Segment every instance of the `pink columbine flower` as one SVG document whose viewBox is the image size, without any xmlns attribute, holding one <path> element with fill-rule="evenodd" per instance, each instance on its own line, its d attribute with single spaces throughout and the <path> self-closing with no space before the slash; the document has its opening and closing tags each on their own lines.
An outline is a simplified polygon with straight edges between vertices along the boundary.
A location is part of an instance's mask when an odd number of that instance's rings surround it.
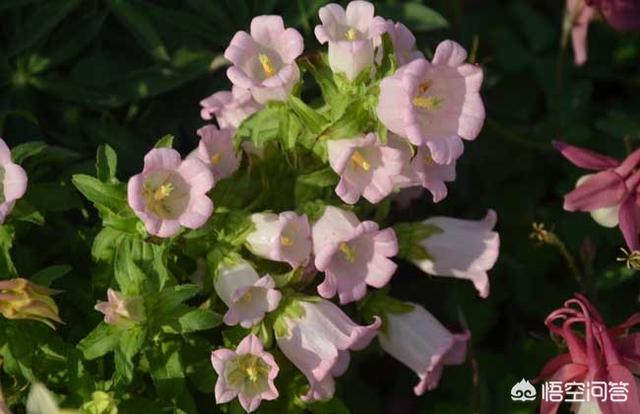
<svg viewBox="0 0 640 414">
<path fill-rule="evenodd" d="M 403 66 L 412 61 L 418 59 L 424 59 L 424 54 L 416 48 L 416 39 L 412 32 L 402 23 L 398 22 L 394 22 L 391 20 L 387 20 L 386 32 L 389 34 L 393 45 L 398 66 Z"/>
<path fill-rule="evenodd" d="M 393 177 L 401 173 L 403 165 L 402 153 L 398 150 L 389 146 L 380 145 L 377 135 L 373 133 L 369 133 L 364 136 L 348 139 L 331 140 L 327 143 L 329 162 L 333 170 L 340 175 L 340 180 L 335 190 L 336 194 L 346 203 L 355 204 L 362 196 L 370 202 L 375 204 L 379 202 L 392 192 L 394 187 Z"/>
<path fill-rule="evenodd" d="M 288 211 L 279 214 L 269 213 L 256 213 L 250 217 L 256 229 L 247 237 L 246 243 L 250 251 L 258 256 L 271 260 L 288 263 L 293 268 L 304 266 L 308 263 L 311 255 L 311 228 L 306 215 L 298 215 L 294 212 Z"/>
<path fill-rule="evenodd" d="M 11 152 L 4 140 L 0 138 L 0 178 L 2 181 L 0 187 L 0 223 L 2 225 L 13 208 L 16 201 L 22 197 L 26 191 L 28 179 L 26 173 L 22 167 L 12 162 L 11 156 Z"/>
<path fill-rule="evenodd" d="M 432 315 L 420 305 L 411 303 L 413 310 L 403 313 L 387 313 L 385 323 L 385 329 L 379 333 L 378 338 L 383 349 L 392 356 L 414 371 L 421 381 L 414 387 L 415 394 L 419 396 L 428 390 L 432 390 L 437 387 L 445 365 L 459 365 L 465 361 L 467 344 L 470 337 L 470 333 L 458 334 L 452 334 Z"/>
<path fill-rule="evenodd" d="M 380 231 L 377 223 L 370 221 L 360 222 L 354 213 L 331 206 L 327 206 L 321 218 L 312 227 L 313 248 L 315 255 L 315 265 L 318 270 L 325 272 L 325 279 L 317 288 L 319 294 L 325 298 L 331 298 L 338 294 L 341 304 L 359 300 L 365 296 L 367 285 L 380 288 L 387 284 L 395 272 L 397 265 L 389 258 L 395 256 L 398 252 L 398 243 L 394 230 L 389 228 Z"/>
<path fill-rule="evenodd" d="M 269 101 L 286 101 L 300 77 L 299 69 L 295 62 L 296 58 L 302 54 L 304 46 L 302 37 L 298 31 L 292 28 L 285 28 L 281 16 L 270 15 L 253 17 L 251 24 L 250 34 L 243 31 L 236 32 L 224 54 L 225 58 L 232 62 L 233 66 L 228 69 L 227 75 L 233 84 L 244 89 L 250 90 L 253 97 L 257 102 L 263 104 Z"/>
<path fill-rule="evenodd" d="M 164 148 L 152 149 L 145 157 L 143 171 L 130 179 L 128 185 L 128 201 L 137 216 L 143 221 L 148 232 L 153 235 L 160 237 L 169 237 L 175 235 L 180 229 L 180 225 L 195 230 L 205 224 L 213 211 L 213 203 L 206 193 L 214 186 L 214 178 L 208 167 L 201 161 L 197 159 L 187 159 L 182 161 L 179 153 L 172 149 Z"/>
<path fill-rule="evenodd" d="M 396 187 L 401 189 L 416 186 L 421 186 L 430 191 L 434 202 L 438 202 L 446 198 L 448 191 L 445 183 L 454 181 L 456 177 L 456 160 L 449 164 L 439 164 L 434 161 L 431 155 L 429 148 L 425 146 L 417 147 L 414 154 L 412 150 L 411 145 L 408 141 L 391 133 L 388 138 L 388 145 L 401 151 L 403 167 L 401 173 L 392 178 Z"/>
<path fill-rule="evenodd" d="M 272 355 L 264 350 L 263 344 L 257 336 L 250 334 L 241 341 L 235 351 L 223 348 L 212 352 L 211 357 L 211 363 L 218 376 L 215 388 L 215 398 L 217 404 L 224 404 L 237 397 L 243 409 L 249 413 L 258 409 L 261 404 L 262 400 L 274 400 L 278 398 L 279 394 L 275 386 L 274 381 L 279 372 L 279 368 Z"/>
<path fill-rule="evenodd" d="M 354 323 L 338 306 L 326 300 L 315 299 L 297 301 L 292 305 L 297 309 L 293 312 L 285 312 L 276 323 L 276 338 L 279 348 L 284 354 L 306 377 L 310 385 L 310 390 L 302 399 L 306 401 L 325 400 L 329 399 L 333 396 L 335 389 L 334 377 L 342 375 L 348 367 L 350 358 L 349 350 L 360 350 L 366 347 L 376 335 L 381 323 L 380 319 L 376 316 L 373 324 L 366 326 L 361 326 Z"/>
<path fill-rule="evenodd" d="M 133 324 L 140 323 L 146 320 L 144 306 L 142 297 L 138 296 L 127 296 L 110 288 L 107 291 L 108 302 L 99 302 L 95 307 L 96 310 L 104 314 L 104 322 L 108 324 L 120 327 L 125 328 Z"/>
<path fill-rule="evenodd" d="M 623 31 L 640 30 L 640 3 L 636 0 L 586 0 L 587 4 L 598 9 L 607 22 L 615 29 L 619 31 Z"/>
<path fill-rule="evenodd" d="M 626 383 L 628 387 L 627 401 L 612 404 L 610 400 L 593 396 L 590 404 L 576 404 L 573 409 L 579 413 L 598 413 L 611 414 L 640 412 L 640 389 L 634 375 L 639 373 L 640 361 L 639 334 L 628 334 L 629 329 L 640 323 L 640 314 L 634 314 L 625 322 L 613 328 L 607 328 L 602 317 L 594 306 L 582 295 L 576 294 L 574 299 L 567 300 L 563 307 L 552 312 L 545 321 L 551 333 L 565 341 L 568 352 L 552 359 L 547 363 L 538 376 L 539 380 L 560 381 L 565 383 L 573 381 L 578 382 L 603 382 Z M 540 410 L 540 414 L 556 414 L 561 402 L 543 401 Z M 578 330 L 573 327 L 579 323 L 585 329 Z"/>
<path fill-rule="evenodd" d="M 471 280 L 482 298 L 486 298 L 489 294 L 490 286 L 487 271 L 493 267 L 498 258 L 500 241 L 498 233 L 493 230 L 497 220 L 497 214 L 490 209 L 485 218 L 477 221 L 471 220 L 465 220 L 447 217 L 432 217 L 424 221 L 424 224 L 434 226 L 441 231 L 433 234 L 420 243 L 425 250 L 429 258 L 414 259 L 413 262 L 425 272 L 432 275 L 441 276 L 448 276 Z"/>
<path fill-rule="evenodd" d="M 386 30 L 386 21 L 382 18 L 374 15 L 374 5 L 368 2 L 355 0 L 350 2 L 345 10 L 339 4 L 331 3 L 319 9 L 319 17 L 323 24 L 315 26 L 315 36 L 321 44 L 328 43 L 328 53 L 329 65 L 334 73 L 343 73 L 349 80 L 353 80 L 366 68 L 374 63 L 374 52 L 375 44 L 379 42 L 379 38 Z"/>
<path fill-rule="evenodd" d="M 270 275 L 259 276 L 252 266 L 244 260 L 233 265 L 220 267 L 214 282 L 215 291 L 223 302 L 229 307 L 223 319 L 226 325 L 233 326 L 238 324 L 245 328 L 250 328 L 262 321 L 266 313 L 273 311 L 277 308 L 282 297 L 281 293 L 275 289 L 275 283 Z"/>
<path fill-rule="evenodd" d="M 378 116 L 387 128 L 402 137 L 406 137 L 415 145 L 428 147 L 435 162 L 442 164 L 450 164 L 463 153 L 463 139 L 472 140 L 476 138 L 484 123 L 485 111 L 479 92 L 484 77 L 480 66 L 464 63 L 468 55 L 463 47 L 453 41 L 445 40 L 438 45 L 432 62 L 422 59 L 415 60 L 400 68 L 392 75 L 382 80 L 377 110 Z"/>
<path fill-rule="evenodd" d="M 214 115 L 219 126 L 222 129 L 226 128 L 237 129 L 242 122 L 248 117 L 261 109 L 262 105 L 258 104 L 253 98 L 250 91 L 237 86 L 233 86 L 231 91 L 223 91 L 217 92 L 207 98 L 203 99 L 200 103 L 202 107 L 201 112 L 201 117 L 205 120 L 211 120 Z"/>
<path fill-rule="evenodd" d="M 229 129 L 224 129 L 220 130 L 213 125 L 207 125 L 197 130 L 197 133 L 201 138 L 197 149 L 190 154 L 188 158 L 197 158 L 207 165 L 210 169 L 216 182 L 232 175 L 239 167 L 240 159 L 235 152 L 233 144 L 233 132 Z"/>
<path fill-rule="evenodd" d="M 573 164 L 581 168 L 597 172 L 580 179 L 576 188 L 564 197 L 564 209 L 568 211 L 577 211 L 590 212 L 595 221 L 607 227 L 619 226 L 629 248 L 633 251 L 640 249 L 638 237 L 640 222 L 640 195 L 638 191 L 640 183 L 640 172 L 635 171 L 640 161 L 640 150 L 636 150 L 621 162 L 615 159 L 583 148 L 572 146 L 562 142 L 554 141 L 555 148 Z"/>
</svg>

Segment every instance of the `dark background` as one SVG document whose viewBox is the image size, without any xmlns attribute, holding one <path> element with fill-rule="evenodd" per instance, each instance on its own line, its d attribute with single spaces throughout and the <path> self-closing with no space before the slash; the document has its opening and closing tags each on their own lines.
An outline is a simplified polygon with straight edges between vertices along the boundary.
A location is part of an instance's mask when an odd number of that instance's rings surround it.
<svg viewBox="0 0 640 414">
<path fill-rule="evenodd" d="M 483 94 L 488 114 L 485 128 L 476 141 L 465 145 L 465 154 L 458 164 L 458 180 L 449 186 L 449 198 L 435 206 L 426 197 L 398 215 L 407 220 L 438 214 L 480 219 L 489 207 L 497 210 L 502 244 L 500 260 L 491 274 L 492 292 L 488 300 L 478 298 L 470 283 L 430 278 L 407 266 L 394 278 L 393 295 L 421 303 L 452 329 L 459 329 L 458 314 L 462 312 L 474 335 L 470 363 L 446 370 L 439 389 L 419 399 L 412 396 L 415 374 L 375 349 L 355 355 L 353 368 L 339 382 L 338 393 L 353 413 L 530 413 L 535 406 L 511 402 L 508 391 L 521 378 L 533 378 L 545 362 L 559 351 L 542 324 L 546 315 L 576 291 L 585 291 L 601 309 L 610 323 L 618 323 L 638 308 L 638 281 L 636 275 L 615 261 L 623 242 L 617 230 L 602 229 L 585 214 L 562 211 L 562 196 L 582 173 L 555 153 L 549 141 L 559 138 L 622 158 L 640 140 L 640 36 L 616 33 L 603 22 L 593 23 L 589 35 L 589 59 L 585 67 L 574 68 L 571 50 L 560 47 L 564 1 L 480 1 L 444 0 L 427 2 L 449 22 L 446 27 L 413 3 L 394 1 L 375 1 L 378 14 L 403 22 L 417 34 L 419 46 L 429 57 L 438 41 L 450 37 L 469 49 L 478 40 L 477 61 L 485 70 Z M 31 162 L 30 201 L 47 216 L 47 226 L 19 230 L 15 262 L 26 273 L 75 257 L 73 276 L 86 281 L 90 262 L 86 242 L 96 218 L 70 184 L 69 175 L 82 171 L 92 175 L 96 146 L 108 142 L 119 153 L 119 176 L 123 180 L 140 169 L 143 156 L 160 136 L 174 134 L 176 146 L 184 155 L 197 144 L 196 129 L 202 125 L 198 102 L 215 91 L 230 88 L 221 54 L 235 31 L 247 28 L 253 15 L 277 13 L 303 33 L 307 53 L 320 47 L 312 33 L 322 1 L 292 0 L 126 0 L 0 0 L 0 133 L 10 146 L 41 139 L 56 148 Z M 578 282 L 556 247 L 537 244 L 530 236 L 532 222 L 542 222 L 564 240 L 582 275 Z M 202 397 L 209 409 L 214 409 L 210 394 Z M 80 302 L 85 300 L 68 294 L 65 300 Z M 85 282 L 77 282 L 77 294 Z"/>
</svg>

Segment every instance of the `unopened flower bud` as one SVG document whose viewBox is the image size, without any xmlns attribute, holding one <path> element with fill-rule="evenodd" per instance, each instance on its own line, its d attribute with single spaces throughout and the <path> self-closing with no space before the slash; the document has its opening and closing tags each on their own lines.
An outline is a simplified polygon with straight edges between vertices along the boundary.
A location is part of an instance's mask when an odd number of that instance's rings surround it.
<svg viewBox="0 0 640 414">
<path fill-rule="evenodd" d="M 9 319 L 33 319 L 44 323 L 55 329 L 52 321 L 63 323 L 58 314 L 58 308 L 51 296 L 61 292 L 59 291 L 43 287 L 22 278 L 17 278 L 8 280 L 0 281 L 0 313 L 5 317 Z"/>
<path fill-rule="evenodd" d="M 136 296 L 127 296 L 112 289 L 108 289 L 107 294 L 108 298 L 108 302 L 99 302 L 94 308 L 105 315 L 104 322 L 108 324 L 125 328 L 131 325 L 145 321 L 146 319 L 142 297 Z"/>
</svg>

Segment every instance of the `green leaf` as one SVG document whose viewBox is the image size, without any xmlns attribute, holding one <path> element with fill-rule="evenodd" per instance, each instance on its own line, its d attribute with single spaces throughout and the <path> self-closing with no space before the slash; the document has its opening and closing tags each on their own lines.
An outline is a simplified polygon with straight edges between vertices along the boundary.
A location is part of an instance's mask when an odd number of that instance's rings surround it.
<svg viewBox="0 0 640 414">
<path fill-rule="evenodd" d="M 298 117 L 304 127 L 310 130 L 314 133 L 320 133 L 328 123 L 327 119 L 315 110 L 310 107 L 300 99 L 294 96 L 291 96 L 288 102 L 290 107 Z"/>
<path fill-rule="evenodd" d="M 90 360 L 98 358 L 114 350 L 119 343 L 122 331 L 115 326 L 106 324 L 102 322 L 83 339 L 79 342 L 78 347 L 86 359 Z"/>
<path fill-rule="evenodd" d="M 282 145 L 286 150 L 290 150 L 294 148 L 296 144 L 299 133 L 300 134 L 302 127 L 297 117 L 290 113 L 287 107 L 283 105 L 280 107 L 279 122 L 279 134 Z"/>
<path fill-rule="evenodd" d="M 41 141 L 32 141 L 30 142 L 24 143 L 17 146 L 12 149 L 11 152 L 12 159 L 15 163 L 20 164 L 27 159 L 42 152 L 47 148 L 47 144 Z"/>
<path fill-rule="evenodd" d="M 116 176 L 117 164 L 117 155 L 114 149 L 107 144 L 100 144 L 97 151 L 96 162 L 97 178 L 103 182 L 108 182 L 114 180 Z"/>
<path fill-rule="evenodd" d="M 91 176 L 80 174 L 72 176 L 72 181 L 75 187 L 90 201 L 97 207 L 102 206 L 117 214 L 128 208 L 126 195 L 123 185 L 105 183 Z"/>
<path fill-rule="evenodd" d="M 184 284 L 182 285 L 172 286 L 164 289 L 158 294 L 154 296 L 151 312 L 152 314 L 161 315 L 168 315 L 173 316 L 174 311 L 178 308 L 181 303 L 197 295 L 200 290 L 198 286 L 193 284 Z"/>
<path fill-rule="evenodd" d="M 408 260 L 431 260 L 432 258 L 422 245 L 424 240 L 435 234 L 443 233 L 441 229 L 435 226 L 426 224 L 419 222 L 413 223 L 400 223 L 392 226 L 398 238 L 399 250 L 398 256 Z"/>
<path fill-rule="evenodd" d="M 132 246 L 134 242 L 128 236 L 120 244 L 117 248 L 114 259 L 114 276 L 121 290 L 124 294 L 132 296 L 139 295 L 143 292 L 143 286 L 147 278 L 145 274 L 136 263 Z"/>
<path fill-rule="evenodd" d="M 133 326 L 122 333 L 119 343 L 115 350 L 114 358 L 116 369 L 116 376 L 117 380 L 127 383 L 131 382 L 134 368 L 133 359 L 140 351 L 146 339 L 146 330 L 140 326 Z"/>
<path fill-rule="evenodd" d="M 168 134 L 162 137 L 158 140 L 154 146 L 154 148 L 173 148 L 174 135 Z"/>
<path fill-rule="evenodd" d="M 526 36 L 534 51 L 539 52 L 553 45 L 556 36 L 554 28 L 550 21 L 543 15 L 535 11 L 533 7 L 523 0 L 519 0 L 511 3 L 511 12 L 515 15 L 519 22 L 519 26 Z"/>
<path fill-rule="evenodd" d="M 111 263 L 114 259 L 116 250 L 125 236 L 127 235 L 119 230 L 109 227 L 104 227 L 96 236 L 94 239 L 91 252 L 93 258 L 97 261 L 103 261 Z"/>
<path fill-rule="evenodd" d="M 93 11 L 77 19 L 71 24 L 63 26 L 57 35 L 52 38 L 48 45 L 47 49 L 44 53 L 47 61 L 47 67 L 57 66 L 75 57 L 85 48 L 89 45 L 94 38 L 98 35 L 107 16 L 106 11 Z M 33 74 L 35 72 L 29 71 Z"/>
<path fill-rule="evenodd" d="M 45 268 L 39 271 L 28 279 L 44 287 L 48 287 L 54 282 L 67 274 L 72 271 L 72 267 L 68 265 L 54 265 Z"/>
<path fill-rule="evenodd" d="M 17 31 L 15 36 L 10 44 L 9 55 L 15 55 L 32 46 L 42 39 L 48 34 L 67 16 L 71 13 L 78 3 L 78 0 L 50 0 L 41 4 L 26 20 L 21 30 Z"/>
<path fill-rule="evenodd" d="M 218 314 L 212 311 L 203 309 L 196 309 L 181 316 L 178 320 L 181 329 L 181 333 L 185 333 L 194 332 L 212 329 L 218 326 L 222 323 L 222 317 Z"/>
<path fill-rule="evenodd" d="M 402 22 L 413 31 L 419 32 L 436 30 L 448 27 L 449 25 L 445 18 L 439 13 L 428 7 L 418 3 L 412 2 L 408 3 L 384 4 L 376 4 L 376 12 L 380 15 L 384 16 L 389 19 Z"/>
<path fill-rule="evenodd" d="M 124 26 L 128 28 L 142 47 L 146 51 L 153 57 L 159 60 L 166 61 L 170 60 L 168 52 L 163 42 L 149 18 L 145 15 L 142 5 L 138 5 L 138 2 L 131 0 L 109 0 L 107 3 L 109 7 Z"/>
<path fill-rule="evenodd" d="M 304 184 L 319 187 L 333 187 L 338 183 L 339 179 L 338 175 L 329 167 L 327 167 L 308 174 L 301 175 L 298 177 L 298 181 Z"/>
<path fill-rule="evenodd" d="M 174 400 L 181 409 L 189 413 L 196 413 L 197 411 L 192 397 L 187 388 L 185 378 L 185 370 L 180 353 L 180 347 L 178 343 L 165 341 L 146 354 L 149 362 L 149 371 L 158 392 L 161 396 Z M 181 412 L 176 410 L 171 412 Z"/>
<path fill-rule="evenodd" d="M 264 147 L 268 142 L 278 138 L 279 128 L 279 112 L 280 110 L 278 105 L 272 105 L 264 108 L 243 121 L 239 127 L 234 138 L 236 145 L 239 145 L 242 140 L 250 139 L 254 145 L 260 148 Z"/>
<path fill-rule="evenodd" d="M 9 279 L 17 276 L 17 271 L 13 263 L 10 252 L 13 245 L 13 229 L 5 225 L 0 225 L 0 279 Z"/>
</svg>

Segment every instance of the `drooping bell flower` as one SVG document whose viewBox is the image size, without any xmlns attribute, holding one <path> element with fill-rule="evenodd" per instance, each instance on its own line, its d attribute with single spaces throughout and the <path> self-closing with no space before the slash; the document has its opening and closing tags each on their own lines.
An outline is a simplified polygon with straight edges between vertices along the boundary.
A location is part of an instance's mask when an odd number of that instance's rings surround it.
<svg viewBox="0 0 640 414">
<path fill-rule="evenodd" d="M 143 171 L 130 179 L 128 185 L 128 202 L 135 213 L 143 222 L 148 232 L 154 236 L 163 237 L 170 237 L 176 234 L 182 226 L 195 230 L 205 224 L 213 211 L 213 203 L 206 193 L 214 186 L 214 178 L 209 168 L 201 161 L 197 159 L 191 159 L 181 160 L 180 154 L 176 150 L 165 148 L 152 149 L 145 157 Z"/>
<path fill-rule="evenodd" d="M 308 263 L 311 255 L 311 228 L 306 215 L 298 215 L 294 212 L 288 211 L 279 214 L 269 213 L 256 213 L 250 217 L 256 229 L 247 237 L 246 243 L 250 251 L 258 256 L 271 260 L 288 263 L 293 268 L 304 266 Z"/>
<path fill-rule="evenodd" d="M 456 162 L 454 161 L 450 164 L 439 164 L 434 161 L 428 147 L 424 146 L 415 149 L 415 155 L 412 152 L 411 144 L 406 140 L 394 134 L 390 134 L 388 138 L 388 145 L 401 151 L 403 167 L 401 173 L 391 178 L 397 188 L 405 188 L 415 186 L 421 186 L 429 191 L 432 195 L 434 202 L 438 202 L 446 198 L 448 191 L 445 183 L 454 181 L 456 177 Z"/>
<path fill-rule="evenodd" d="M 301 398 L 305 401 L 327 400 L 333 396 L 335 389 L 334 377 L 342 375 L 348 367 L 350 358 L 349 351 L 361 350 L 365 348 L 377 334 L 381 323 L 380 319 L 376 316 L 373 324 L 366 326 L 361 326 L 356 324 L 337 306 L 331 302 L 319 298 L 311 300 L 297 300 L 289 306 L 276 323 L 275 332 L 278 346 L 284 354 L 305 376 L 309 382 L 310 390 Z"/>
<path fill-rule="evenodd" d="M 580 66 L 584 64 L 587 60 L 588 51 L 587 42 L 588 28 L 591 22 L 595 17 L 596 13 L 595 9 L 586 4 L 584 0 L 566 0 L 565 13 L 566 24 L 570 25 L 572 43 L 575 65 Z"/>
<path fill-rule="evenodd" d="M 598 9 L 607 22 L 615 29 L 619 31 L 623 31 L 640 30 L 640 3 L 636 0 L 585 0 L 586 3 Z"/>
<path fill-rule="evenodd" d="M 394 186 L 393 177 L 401 173 L 403 165 L 402 153 L 398 150 L 389 146 L 380 145 L 376 133 L 370 133 L 363 136 L 350 139 L 331 140 L 327 143 L 329 162 L 333 170 L 340 175 L 340 180 L 334 191 L 345 203 L 354 204 L 362 197 L 374 204 L 380 202 L 393 191 Z"/>
<path fill-rule="evenodd" d="M 384 287 L 389 281 L 395 272 L 397 266 L 390 258 L 398 254 L 398 243 L 394 230 L 389 228 L 380 231 L 377 223 L 370 221 L 360 222 L 354 213 L 331 206 L 327 206 L 321 218 L 313 225 L 312 234 L 316 268 L 325 273 L 325 279 L 317 288 L 319 294 L 325 298 L 331 298 L 338 294 L 341 304 L 359 300 L 365 296 L 367 285 L 378 288 Z"/>
<path fill-rule="evenodd" d="M 635 171 L 640 161 L 640 150 L 636 150 L 628 156 L 622 162 L 610 157 L 579 147 L 569 145 L 559 141 L 554 141 L 554 145 L 561 154 L 573 164 L 581 168 L 597 172 L 580 179 L 576 188 L 564 196 L 564 209 L 568 211 L 577 211 L 590 212 L 595 221 L 607 227 L 619 226 L 629 249 L 635 251 L 640 247 L 638 237 L 640 222 L 640 199 L 637 192 L 640 181 L 640 173 Z"/>
<path fill-rule="evenodd" d="M 96 310 L 104 314 L 104 322 L 110 325 L 126 328 L 132 325 L 142 322 L 146 320 L 143 298 L 139 296 L 128 296 L 109 288 L 107 291 L 107 302 L 99 302 L 95 307 Z"/>
<path fill-rule="evenodd" d="M 214 281 L 214 288 L 219 297 L 228 307 L 223 319 L 226 325 L 232 326 L 240 324 L 243 328 L 250 328 L 262 321 L 266 313 L 273 311 L 278 307 L 282 296 L 280 292 L 275 289 L 275 283 L 270 274 L 260 277 L 252 266 L 244 260 L 229 266 L 221 266 Z"/>
<path fill-rule="evenodd" d="M 299 69 L 295 62 L 296 58 L 302 54 L 304 46 L 302 37 L 298 31 L 292 28 L 285 28 L 281 17 L 274 15 L 255 16 L 251 21 L 250 34 L 241 30 L 235 34 L 224 54 L 225 58 L 234 63 L 227 71 L 228 77 L 234 85 L 250 91 L 254 99 L 260 104 L 264 104 L 270 101 L 286 101 L 300 77 Z"/>
<path fill-rule="evenodd" d="M 402 313 L 387 312 L 386 316 L 384 330 L 379 333 L 378 338 L 383 349 L 392 356 L 414 371 L 421 381 L 414 387 L 415 394 L 419 396 L 437 387 L 445 365 L 458 365 L 463 363 L 466 357 L 467 343 L 470 337 L 470 333 L 458 334 L 453 334 L 448 330 L 431 314 L 422 306 L 411 303 L 413 310 Z"/>
<path fill-rule="evenodd" d="M 424 224 L 434 226 L 441 231 L 432 234 L 420 243 L 429 258 L 412 258 L 413 263 L 430 275 L 453 277 L 471 280 L 482 298 L 486 298 L 489 294 L 490 286 L 487 271 L 493 267 L 498 258 L 500 242 L 499 234 L 493 230 L 497 220 L 497 214 L 491 209 L 483 220 L 465 220 L 447 217 L 432 217 L 424 221 Z"/>
<path fill-rule="evenodd" d="M 60 293 L 60 291 L 43 287 L 23 278 L 17 278 L 13 279 L 0 281 L 0 312 L 6 319 L 30 319 L 42 322 L 55 329 L 53 322 L 63 323 L 58 314 L 58 308 L 51 296 Z"/>
<path fill-rule="evenodd" d="M 243 409 L 249 413 L 258 409 L 261 404 L 262 400 L 274 400 L 278 398 L 279 394 L 275 386 L 274 381 L 279 372 L 279 368 L 272 355 L 264 350 L 263 344 L 257 336 L 250 334 L 241 341 L 235 351 L 223 348 L 212 352 L 211 357 L 211 363 L 218 376 L 215 388 L 215 397 L 217 405 L 229 402 L 237 397 Z"/>
<path fill-rule="evenodd" d="M 415 145 L 428 147 L 435 162 L 442 164 L 452 164 L 463 152 L 463 140 L 474 140 L 482 128 L 485 117 L 485 110 L 479 92 L 483 79 L 483 72 L 479 66 L 465 63 L 468 54 L 463 47 L 449 39 L 438 44 L 432 63 L 424 59 L 417 59 L 400 68 L 392 75 L 382 80 L 380 87 L 380 94 L 376 111 L 379 118 L 387 128 L 399 136 L 406 137 Z"/>
<path fill-rule="evenodd" d="M 412 32 L 402 23 L 398 22 L 394 22 L 391 20 L 387 20 L 386 34 L 388 33 L 392 42 L 398 66 L 403 66 L 412 61 L 418 59 L 424 59 L 424 54 L 416 48 L 416 39 Z"/>
<path fill-rule="evenodd" d="M 220 130 L 213 125 L 207 125 L 197 130 L 197 133 L 201 138 L 197 149 L 188 158 L 197 157 L 210 168 L 216 182 L 232 175 L 239 168 L 240 159 L 235 152 L 233 145 L 233 132 L 229 129 L 224 129 Z"/>
<path fill-rule="evenodd" d="M 387 28 L 386 20 L 375 15 L 374 5 L 366 1 L 355 0 L 348 3 L 346 10 L 340 5 L 333 3 L 324 6 L 319 9 L 319 17 L 322 24 L 316 26 L 315 31 L 316 37 L 321 44 L 328 43 L 328 58 L 330 67 L 334 73 L 342 73 L 352 82 L 363 70 L 374 63 L 374 50 L 376 43 Z"/>
<path fill-rule="evenodd" d="M 13 208 L 16 201 L 22 197 L 26 191 L 28 179 L 26 173 L 23 168 L 13 162 L 11 158 L 11 152 L 4 140 L 0 139 L 0 223 L 2 225 Z"/>
<path fill-rule="evenodd" d="M 263 105 L 256 103 L 249 90 L 237 86 L 233 86 L 231 91 L 223 91 L 217 92 L 207 98 L 203 99 L 200 103 L 202 107 L 201 112 L 201 117 L 205 120 L 211 120 L 214 115 L 220 129 L 230 128 L 231 129 L 237 129 L 242 122 L 248 117 L 261 109 Z"/>
</svg>

